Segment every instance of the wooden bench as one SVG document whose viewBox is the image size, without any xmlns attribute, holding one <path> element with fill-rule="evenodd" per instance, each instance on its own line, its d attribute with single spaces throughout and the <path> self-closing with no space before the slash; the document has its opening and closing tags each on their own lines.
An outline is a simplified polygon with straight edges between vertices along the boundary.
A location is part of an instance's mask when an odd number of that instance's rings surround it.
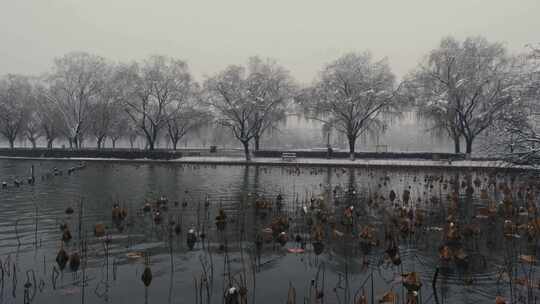
<svg viewBox="0 0 540 304">
<path fill-rule="evenodd" d="M 281 156 L 282 160 L 287 161 L 292 161 L 296 160 L 296 153 L 286 152 L 282 153 Z"/>
</svg>

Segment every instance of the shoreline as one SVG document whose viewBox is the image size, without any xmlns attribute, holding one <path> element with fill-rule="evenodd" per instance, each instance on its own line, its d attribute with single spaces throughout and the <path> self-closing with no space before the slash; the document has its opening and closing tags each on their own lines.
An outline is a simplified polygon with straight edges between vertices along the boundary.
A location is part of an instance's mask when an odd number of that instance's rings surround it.
<svg viewBox="0 0 540 304">
<path fill-rule="evenodd" d="M 254 166 L 325 167 L 352 167 L 356 168 L 369 167 L 405 167 L 452 169 L 484 169 L 507 170 L 536 170 L 536 168 L 529 166 L 518 166 L 499 160 L 455 160 L 451 162 L 444 160 L 406 159 L 374 159 L 360 158 L 353 161 L 346 159 L 301 158 L 289 161 L 284 161 L 280 158 L 258 157 L 254 157 L 250 161 L 246 161 L 243 157 L 230 157 L 210 156 L 206 157 L 198 156 L 186 156 L 174 159 L 160 159 L 138 158 L 133 159 L 117 158 L 66 157 L 26 157 L 0 156 L 0 160 L 4 159 L 9 160 L 34 161 L 74 161 L 97 162 L 140 163 L 148 163 L 194 165 L 221 165 Z"/>
</svg>

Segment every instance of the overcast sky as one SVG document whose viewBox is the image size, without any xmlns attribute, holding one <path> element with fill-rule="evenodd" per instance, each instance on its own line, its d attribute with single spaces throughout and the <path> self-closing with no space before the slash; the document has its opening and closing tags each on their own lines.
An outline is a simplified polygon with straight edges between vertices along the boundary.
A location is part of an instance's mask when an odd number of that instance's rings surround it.
<svg viewBox="0 0 540 304">
<path fill-rule="evenodd" d="M 71 51 L 87 51 L 115 60 L 141 59 L 150 54 L 165 54 L 186 60 L 198 79 L 218 71 L 229 64 L 243 64 L 249 56 L 256 55 L 275 58 L 290 70 L 297 79 L 303 82 L 311 81 L 321 66 L 346 52 L 369 50 L 377 57 L 388 57 L 394 72 L 400 77 L 416 65 L 419 59 L 437 44 L 443 36 L 453 35 L 461 39 L 469 35 L 484 35 L 490 40 L 504 41 L 512 51 L 523 51 L 526 43 L 540 43 L 540 0 L 353 0 L 349 1 L 329 0 L 222 0 L 216 1 L 188 0 L 0 0 L 0 73 L 42 73 L 50 67 L 52 59 Z"/>
</svg>

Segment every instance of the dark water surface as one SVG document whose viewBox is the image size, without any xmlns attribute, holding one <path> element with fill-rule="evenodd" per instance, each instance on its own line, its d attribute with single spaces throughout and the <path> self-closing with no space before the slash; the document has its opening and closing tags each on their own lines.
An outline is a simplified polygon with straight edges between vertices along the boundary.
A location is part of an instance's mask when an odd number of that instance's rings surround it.
<svg viewBox="0 0 540 304">
<path fill-rule="evenodd" d="M 496 295 L 509 296 L 509 284 L 501 270 L 508 250 L 513 250 L 513 256 L 522 251 L 531 250 L 523 240 L 514 240 L 510 249 L 508 242 L 499 237 L 501 226 L 481 223 L 481 234 L 466 244 L 471 261 L 470 270 L 464 273 L 451 266 L 438 274 L 436 297 L 433 292 L 432 280 L 439 261 L 437 250 L 442 243 L 442 233 L 436 229 L 425 231 L 428 227 L 443 227 L 446 217 L 444 201 L 451 187 L 442 182 L 429 182 L 429 177 L 457 178 L 461 181 L 480 180 L 482 185 L 476 186 L 472 198 L 460 198 L 459 213 L 464 222 L 470 222 L 477 206 L 485 203 L 479 197 L 479 189 L 486 189 L 493 201 L 501 200 L 495 185 L 488 185 L 491 171 L 424 171 L 407 168 L 383 169 L 306 168 L 276 167 L 211 166 L 145 163 L 88 162 L 86 168 L 68 174 L 67 169 L 79 164 L 71 161 L 40 161 L 0 160 L 0 180 L 8 183 L 7 189 L 0 189 L 0 257 L 2 265 L 0 303 L 195 303 L 202 294 L 206 304 L 207 289 L 197 292 L 203 270 L 213 268 L 213 280 L 208 283 L 212 303 L 223 303 L 223 295 L 228 283 L 245 281 L 248 289 L 248 303 L 286 303 L 288 287 L 295 286 L 298 304 L 310 297 L 312 282 L 324 291 L 323 303 L 354 303 L 354 297 L 363 292 L 371 296 L 371 281 L 376 298 L 391 289 L 397 292 L 400 304 L 405 297 L 399 274 L 410 271 L 419 272 L 422 281 L 421 298 L 424 303 L 493 303 Z M 296 234 L 309 238 L 309 231 L 297 220 L 302 205 L 313 196 L 326 193 L 337 186 L 347 190 L 352 184 L 356 188 L 357 224 L 364 225 L 368 223 L 380 228 L 381 240 L 385 221 L 382 210 L 392 209 L 387 194 L 393 189 L 400 200 L 402 191 L 409 188 L 412 202 L 407 206 L 428 210 L 422 233 L 401 238 L 399 243 L 402 265 L 395 267 L 383 262 L 385 246 L 379 246 L 365 256 L 351 240 L 330 240 L 321 256 L 314 254 L 309 241 L 304 254 L 289 253 L 286 249 L 301 246 L 293 240 Z M 282 213 L 291 218 L 290 241 L 283 247 L 276 244 L 265 244 L 260 259 L 255 258 L 253 238 L 240 242 L 240 234 L 251 235 L 267 225 L 271 215 L 263 219 L 256 214 L 252 202 L 255 194 L 273 199 L 282 192 L 285 203 Z M 69 253 L 83 251 L 87 256 L 87 264 L 74 272 L 67 267 L 56 275 L 56 255 L 61 245 Z M 146 199 L 154 201 L 163 195 L 169 199 L 169 210 L 163 213 L 163 224 L 155 224 L 150 213 L 141 212 Z M 154 278 L 146 289 L 141 279 L 145 265 L 143 259 L 128 259 L 128 252 L 146 252 Z M 192 251 L 186 246 L 186 232 L 192 226 L 206 234 L 205 244 L 198 242 Z M 128 216 L 119 230 L 112 221 L 111 209 L 115 201 L 128 210 Z M 214 219 L 220 207 L 224 209 L 230 220 L 224 233 L 217 232 Z M 110 244 L 93 235 L 95 223 L 103 223 L 110 229 Z M 520 178 L 509 174 L 500 173 L 494 177 L 498 183 L 519 184 Z M 59 225 L 66 223 L 74 237 L 69 243 L 63 245 Z M 168 232 L 168 218 L 180 224 L 182 230 L 178 235 Z M 36 183 L 30 186 L 26 181 L 34 164 Z M 23 186 L 15 187 L 14 179 L 24 180 Z M 516 285 L 512 293 L 527 293 Z M 71 206 L 75 212 L 69 216 L 64 210 Z M 55 166 L 62 174 L 49 174 Z M 332 206 L 338 214 L 344 206 Z M 444 203 L 433 204 L 433 196 Z M 254 274 L 251 260 L 258 265 Z M 225 243 L 228 249 L 227 254 L 222 249 Z M 535 271 L 535 266 L 522 271 Z"/>
</svg>

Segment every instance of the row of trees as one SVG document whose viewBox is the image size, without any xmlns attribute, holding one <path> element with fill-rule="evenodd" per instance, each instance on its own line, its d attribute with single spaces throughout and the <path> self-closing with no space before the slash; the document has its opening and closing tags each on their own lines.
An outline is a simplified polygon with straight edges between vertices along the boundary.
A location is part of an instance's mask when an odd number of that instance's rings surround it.
<svg viewBox="0 0 540 304">
<path fill-rule="evenodd" d="M 119 138 L 129 139 L 132 144 L 137 137 L 144 138 L 148 149 L 154 149 L 159 136 L 166 134 L 174 149 L 182 137 L 202 127 L 226 127 L 243 146 L 247 160 L 251 144 L 258 151 L 263 135 L 277 128 L 292 112 L 324 123 L 325 128 L 343 133 L 348 139 L 351 155 L 353 159 L 357 140 L 362 134 L 370 133 L 379 134 L 387 129 L 389 122 L 404 111 L 414 108 L 430 130 L 445 134 L 455 141 L 455 152 L 460 152 L 461 142 L 465 140 L 466 152 L 471 154 L 474 140 L 488 130 L 502 127 L 517 128 L 509 122 L 519 117 L 519 121 L 529 122 L 529 114 L 522 105 L 535 105 L 539 92 L 532 89 L 534 76 L 538 73 L 532 56 L 509 54 L 503 44 L 490 42 L 481 37 L 473 37 L 460 41 L 450 37 L 442 40 L 439 46 L 428 54 L 399 84 L 386 59 L 377 60 L 369 53 L 349 53 L 324 66 L 313 83 L 308 86 L 299 86 L 291 76 L 288 70 L 272 59 L 250 58 L 245 66 L 232 65 L 198 83 L 193 79 L 186 62 L 165 56 L 152 56 L 141 62 L 112 63 L 101 57 L 81 52 L 68 54 L 55 60 L 51 72 L 41 77 L 8 75 L 0 80 L 0 131 L 13 148 L 16 138 L 25 137 L 35 147 L 38 138 L 43 137 L 50 149 L 57 138 L 66 138 L 73 148 L 80 147 L 85 139 L 93 138 L 100 149 L 105 139 L 110 139 L 114 145 Z"/>
</svg>

